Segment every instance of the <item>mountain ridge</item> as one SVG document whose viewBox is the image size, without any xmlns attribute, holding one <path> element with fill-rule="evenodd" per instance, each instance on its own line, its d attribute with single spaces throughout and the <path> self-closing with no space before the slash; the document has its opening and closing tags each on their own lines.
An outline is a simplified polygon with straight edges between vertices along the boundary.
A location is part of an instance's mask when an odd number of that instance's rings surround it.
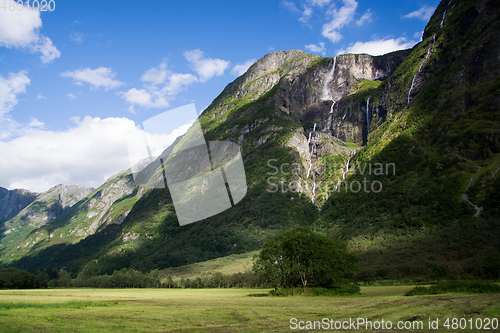
<svg viewBox="0 0 500 333">
<path fill-rule="evenodd" d="M 153 189 L 156 178 L 138 187 L 133 186 L 130 170 L 113 177 L 63 216 L 53 222 L 67 233 L 85 228 L 93 231 L 61 242 L 55 248 L 46 238 L 34 243 L 36 231 L 22 241 L 34 244 L 22 254 L 13 247 L 0 249 L 2 262 L 29 269 L 65 266 L 72 273 L 107 274 L 124 267 L 145 270 L 178 266 L 258 249 L 267 235 L 299 225 L 306 225 L 333 238 L 341 237 L 357 252 L 363 267 L 362 276 L 391 277 L 424 274 L 428 261 L 446 267 L 450 274 L 487 274 L 487 270 L 478 271 L 477 264 L 484 263 L 488 253 L 498 252 L 499 227 L 495 193 L 499 190 L 498 163 L 500 159 L 498 112 L 499 65 L 495 55 L 498 50 L 498 5 L 493 1 L 442 1 L 428 23 L 422 41 L 411 49 L 376 57 L 365 55 L 346 55 L 330 58 L 309 55 L 302 51 L 280 51 L 264 56 L 225 89 L 199 117 L 207 141 L 232 141 L 241 145 L 248 183 L 247 197 L 230 210 L 191 225 L 179 227 L 168 189 Z M 395 172 L 361 173 L 360 167 L 392 164 Z M 90 201 L 103 204 L 90 224 L 84 217 Z M 352 186 L 365 182 L 382 185 L 383 191 L 355 191 Z M 71 214 L 83 224 L 78 229 L 69 221 Z M 484 209 L 478 216 L 474 205 Z M 475 234 L 465 228 L 473 225 Z M 473 246 L 470 239 L 481 240 Z"/>
<path fill-rule="evenodd" d="M 10 219 L 18 213 L 24 208 L 36 199 L 39 193 L 32 192 L 28 190 L 22 189 L 18 189 L 10 190 L 0 187 L 0 223 Z"/>
</svg>

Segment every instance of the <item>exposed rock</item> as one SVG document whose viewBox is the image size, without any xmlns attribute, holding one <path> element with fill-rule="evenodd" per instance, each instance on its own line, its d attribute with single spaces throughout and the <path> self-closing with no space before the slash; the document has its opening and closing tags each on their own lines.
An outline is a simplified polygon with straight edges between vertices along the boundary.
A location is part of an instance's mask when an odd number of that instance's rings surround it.
<svg viewBox="0 0 500 333">
<path fill-rule="evenodd" d="M 23 209 L 35 200 L 38 194 L 27 190 L 21 189 L 8 190 L 0 186 L 0 222 L 6 221 L 13 217 L 17 214 Z"/>
<path fill-rule="evenodd" d="M 67 186 L 61 185 L 57 185 L 46 192 L 41 194 L 29 205 L 21 211 L 18 215 L 22 224 L 39 227 L 45 224 L 49 221 L 58 217 L 65 211 L 84 198 L 94 190 L 85 186 L 73 185 Z"/>
<path fill-rule="evenodd" d="M 406 50 L 391 53 L 383 56 L 375 57 L 365 54 L 350 54 L 337 56 L 335 60 L 332 58 L 325 61 L 319 65 L 307 70 L 291 72 L 284 76 L 277 90 L 272 99 L 275 108 L 289 115 L 296 122 L 319 121 L 319 130 L 330 130 L 332 135 L 345 141 L 362 143 L 362 129 L 366 122 L 361 107 L 351 105 L 347 108 L 338 105 L 336 112 L 330 113 L 333 101 L 337 102 L 358 90 L 358 85 L 365 80 L 382 80 L 389 76 L 405 58 L 410 51 Z M 333 76 L 329 78 L 328 74 L 334 64 Z M 323 87 L 330 93 L 326 97 L 324 94 Z"/>
<path fill-rule="evenodd" d="M 260 139 L 255 140 L 254 143 L 254 148 L 256 148 L 264 143 L 266 143 L 270 135 L 264 135 L 260 137 L 258 138 Z"/>
<path fill-rule="evenodd" d="M 307 138 L 305 137 L 302 129 L 301 129 L 295 133 L 285 145 L 287 147 L 291 147 L 297 150 L 299 154 L 304 168 L 306 168 L 307 164 L 310 160 L 311 159 L 309 150 L 309 146 L 307 140 Z"/>
<path fill-rule="evenodd" d="M 292 50 L 290 51 L 280 51 L 268 54 L 261 58 L 248 69 L 247 72 L 228 85 L 224 90 L 204 112 L 205 113 L 216 110 L 211 117 L 213 121 L 222 116 L 229 110 L 234 107 L 233 101 L 237 99 L 244 98 L 251 100 L 255 100 L 263 94 L 267 92 L 279 82 L 283 75 L 300 72 L 305 72 L 311 62 L 321 57 L 308 54 L 300 50 Z"/>
<path fill-rule="evenodd" d="M 140 235 L 132 231 L 131 231 L 122 236 L 122 241 L 125 242 L 130 241 L 128 240 L 133 240 L 137 239 Z"/>
</svg>

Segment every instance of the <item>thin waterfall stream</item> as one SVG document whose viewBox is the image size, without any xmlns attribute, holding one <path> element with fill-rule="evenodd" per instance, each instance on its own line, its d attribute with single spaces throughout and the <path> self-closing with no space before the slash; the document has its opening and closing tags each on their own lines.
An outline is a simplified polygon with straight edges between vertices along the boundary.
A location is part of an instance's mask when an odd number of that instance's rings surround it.
<svg viewBox="0 0 500 333">
<path fill-rule="evenodd" d="M 367 129 L 367 139 L 368 141 L 369 127 L 370 129 L 369 114 L 369 107 L 370 97 L 368 97 L 366 104 L 366 113 Z"/>
<path fill-rule="evenodd" d="M 407 109 L 411 101 L 411 94 L 413 90 L 415 85 L 415 81 L 418 75 L 421 71 L 424 65 L 426 60 L 429 58 L 431 51 L 432 48 L 435 43 L 436 39 L 436 34 L 433 35 L 433 40 L 428 49 L 425 57 L 422 61 L 417 72 L 414 76 L 412 80 L 410 88 L 408 92 L 406 109 Z M 446 8 L 443 13 L 439 28 L 440 30 L 443 26 L 447 13 L 448 7 Z M 447 7 L 451 5 L 452 0 L 450 0 L 448 3 Z"/>
</svg>

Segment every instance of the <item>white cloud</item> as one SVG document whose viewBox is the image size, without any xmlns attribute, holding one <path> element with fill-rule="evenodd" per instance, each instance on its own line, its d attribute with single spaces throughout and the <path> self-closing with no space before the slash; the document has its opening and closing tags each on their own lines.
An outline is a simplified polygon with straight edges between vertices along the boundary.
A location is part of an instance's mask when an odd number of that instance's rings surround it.
<svg viewBox="0 0 500 333">
<path fill-rule="evenodd" d="M 312 5 L 320 6 L 321 7 L 329 3 L 331 1 L 329 0 L 308 0 L 308 2 Z"/>
<path fill-rule="evenodd" d="M 282 5 L 291 12 L 300 12 L 300 11 L 293 2 L 287 1 L 285 0 L 281 2 Z"/>
<path fill-rule="evenodd" d="M 16 11 L 0 10 L 0 45 L 7 47 L 17 47 L 19 48 L 26 47 L 37 42 L 39 37 L 39 30 L 42 26 L 42 22 L 39 11 L 28 10 Z"/>
<path fill-rule="evenodd" d="M 37 119 L 38 118 L 30 117 L 31 118 L 31 122 L 27 125 L 30 127 L 37 127 L 41 128 L 44 127 L 45 124 Z"/>
<path fill-rule="evenodd" d="M 159 66 L 148 69 L 141 77 L 141 81 L 145 82 L 142 89 L 132 88 L 125 92 L 120 92 L 119 94 L 127 103 L 132 104 L 129 108 L 129 111 L 135 114 L 134 105 L 150 108 L 169 107 L 169 101 L 173 99 L 174 96 L 193 83 L 198 82 L 198 78 L 192 74 L 174 73 L 168 70 L 166 61 L 164 59 Z"/>
<path fill-rule="evenodd" d="M 26 87 L 30 84 L 30 80 L 27 75 L 27 71 L 22 70 L 17 73 L 9 73 L 7 80 L 0 75 L 0 120 L 11 111 L 18 102 L 17 95 L 21 94 L 26 92 Z"/>
<path fill-rule="evenodd" d="M 49 38 L 40 34 L 40 30 L 42 26 L 42 22 L 39 11 L 28 10 L 26 6 L 20 11 L 16 10 L 12 11 L 4 10 L 0 10 L 0 46 L 11 48 L 25 48 L 32 52 L 38 52 L 42 54 L 41 59 L 43 64 L 47 64 L 60 56 L 60 52 L 53 44 Z"/>
<path fill-rule="evenodd" d="M 177 94 L 189 85 L 198 81 L 197 77 L 191 74 L 175 73 L 170 73 L 167 84 L 162 88 L 162 92 L 166 93 L 172 96 Z"/>
<path fill-rule="evenodd" d="M 194 69 L 200 77 L 200 82 L 205 82 L 210 79 L 214 76 L 222 76 L 225 70 L 229 67 L 230 62 L 225 60 L 220 59 L 204 58 L 203 55 L 205 53 L 198 49 L 193 50 L 184 52 L 185 57 L 192 65 Z"/>
<path fill-rule="evenodd" d="M 164 83 L 167 77 L 168 72 L 166 68 L 167 64 L 165 60 L 157 67 L 153 67 L 149 69 L 142 75 L 141 80 L 141 81 L 148 82 L 154 84 L 159 84 Z"/>
<path fill-rule="evenodd" d="M 77 97 L 77 96 L 71 93 L 69 93 L 65 95 L 67 96 L 71 99 L 76 99 Z"/>
<path fill-rule="evenodd" d="M 35 118 L 31 118 L 31 123 L 23 125 L 12 119 L 10 112 L 18 104 L 18 95 L 26 92 L 26 87 L 31 83 L 26 71 L 21 71 L 17 73 L 9 73 L 7 78 L 0 77 L 0 141 L 7 140 L 20 135 L 29 131 L 34 127 L 43 127 L 44 123 Z M 40 93 L 36 99 L 45 98 Z"/>
<path fill-rule="evenodd" d="M 324 42 L 320 42 L 319 45 L 311 44 L 305 45 L 305 48 L 309 51 L 315 53 L 325 54 L 325 46 Z"/>
<path fill-rule="evenodd" d="M 304 23 L 304 24 L 308 22 L 312 15 L 313 10 L 312 9 L 312 8 L 305 6 L 303 6 L 304 10 L 302 13 L 302 15 L 299 19 L 300 22 Z"/>
<path fill-rule="evenodd" d="M 136 128 L 133 121 L 125 118 L 111 118 L 101 119 L 87 116 L 82 120 L 76 118 L 72 119 L 76 126 L 65 131 L 58 132 L 34 129 L 22 136 L 8 142 L 0 142 L 0 185 L 9 189 L 18 188 L 25 188 L 33 191 L 42 192 L 59 183 L 67 185 L 75 184 L 96 187 L 100 186 L 106 178 L 130 167 L 127 145 L 127 137 L 131 136 L 139 140 L 143 141 L 143 132 Z M 171 135 L 148 135 L 148 142 L 152 148 L 153 154 L 158 154 L 174 140 L 176 136 L 183 133 L 190 125 L 183 125 Z"/>
<path fill-rule="evenodd" d="M 419 40 L 420 42 L 422 39 L 422 38 L 424 31 L 417 31 L 419 32 L 415 32 L 413 35 L 414 38 Z"/>
<path fill-rule="evenodd" d="M 312 16 L 314 11 L 313 7 L 322 7 L 330 3 L 330 0 L 308 0 L 300 6 L 304 9 L 300 10 L 293 2 L 284 0 L 281 3 L 286 9 L 293 13 L 301 13 L 299 20 L 302 23 L 312 28 L 312 26 L 308 23 Z"/>
<path fill-rule="evenodd" d="M 403 16 L 403 18 L 410 18 L 408 19 L 416 18 L 424 21 L 428 21 L 432 15 L 435 10 L 435 8 L 427 5 L 424 5 L 424 6 L 417 10 L 408 14 Z"/>
<path fill-rule="evenodd" d="M 340 29 L 352 21 L 355 12 L 357 7 L 357 2 L 354 0 L 343 0 L 344 5 L 339 9 L 332 8 L 328 10 L 327 14 L 332 17 L 331 21 L 323 25 L 322 31 L 322 35 L 327 38 L 333 43 L 336 43 L 342 39 L 343 37 L 339 32 Z"/>
<path fill-rule="evenodd" d="M 231 73 L 234 75 L 239 76 L 245 73 L 248 69 L 256 60 L 257 59 L 250 59 L 243 63 L 235 65 L 232 70 Z"/>
<path fill-rule="evenodd" d="M 46 64 L 51 62 L 55 59 L 60 57 L 61 53 L 53 44 L 51 40 L 47 37 L 43 36 L 41 36 L 39 41 L 41 41 L 39 43 L 34 49 L 42 54 L 41 57 L 42 63 Z"/>
<path fill-rule="evenodd" d="M 86 68 L 73 71 L 67 71 L 60 74 L 62 77 L 73 78 L 77 85 L 81 85 L 83 81 L 84 82 L 88 83 L 94 88 L 98 88 L 102 87 L 106 90 L 113 89 L 123 85 L 123 83 L 119 81 L 113 79 L 116 75 L 116 73 L 112 72 L 111 68 L 101 67 L 96 69 L 92 69 Z"/>
<path fill-rule="evenodd" d="M 46 97 L 41 94 L 43 93 L 39 93 L 37 96 L 37 100 L 44 99 L 48 99 Z"/>
<path fill-rule="evenodd" d="M 356 24 L 359 26 L 361 26 L 372 21 L 372 14 L 370 10 L 371 9 L 368 9 L 359 20 L 356 21 Z"/>
<path fill-rule="evenodd" d="M 22 127 L 20 124 L 13 120 L 11 118 L 8 114 L 7 116 L 1 117 L 0 118 L 0 142 L 4 140 L 7 140 L 13 137 L 22 133 Z"/>
<path fill-rule="evenodd" d="M 149 108 L 167 107 L 169 104 L 164 95 L 162 95 L 160 91 L 154 91 L 150 92 L 145 89 L 139 89 L 133 88 L 125 92 L 119 94 L 130 104 L 137 105 Z"/>
<path fill-rule="evenodd" d="M 74 41 L 78 44 L 84 43 L 83 42 L 83 40 L 84 34 L 80 32 L 74 32 L 69 35 L 69 39 L 73 40 Z"/>
<path fill-rule="evenodd" d="M 375 40 L 367 42 L 361 42 L 359 41 L 345 50 L 338 51 L 341 53 L 356 53 L 354 54 L 366 53 L 374 56 L 381 55 L 398 50 L 406 49 L 411 47 L 417 43 L 413 41 L 407 42 L 405 38 L 401 37 L 396 39 L 389 39 Z"/>
</svg>

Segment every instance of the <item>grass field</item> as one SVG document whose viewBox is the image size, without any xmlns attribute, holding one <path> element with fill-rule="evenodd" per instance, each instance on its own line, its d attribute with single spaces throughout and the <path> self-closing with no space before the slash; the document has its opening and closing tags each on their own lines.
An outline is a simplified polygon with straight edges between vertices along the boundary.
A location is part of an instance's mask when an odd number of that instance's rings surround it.
<svg viewBox="0 0 500 333">
<path fill-rule="evenodd" d="M 451 294 L 407 297 L 403 296 L 413 286 L 372 286 L 361 288 L 362 295 L 343 297 L 276 297 L 264 296 L 269 290 L 257 289 L 70 289 L 0 290 L 0 332 L 282 332 L 291 331 L 290 319 L 295 317 L 299 321 L 311 321 L 329 318 L 336 320 L 367 318 L 372 321 L 390 320 L 394 326 L 399 321 L 423 321 L 424 329 L 389 330 L 393 332 L 477 332 L 485 330 L 453 330 L 442 326 L 446 318 L 470 319 L 483 318 L 500 318 L 500 294 Z M 439 320 L 439 329 L 430 331 L 428 327 L 429 318 Z M 385 330 L 364 329 L 362 325 L 358 332 L 380 332 Z"/>
<path fill-rule="evenodd" d="M 182 277 L 192 279 L 205 275 L 209 272 L 212 274 L 216 272 L 219 272 L 225 275 L 240 273 L 251 272 L 254 255 L 259 251 L 254 251 L 241 254 L 235 254 L 211 260 L 178 267 L 173 267 L 162 270 L 159 272 L 163 282 L 165 282 L 166 277 L 170 276 L 177 281 Z"/>
</svg>

